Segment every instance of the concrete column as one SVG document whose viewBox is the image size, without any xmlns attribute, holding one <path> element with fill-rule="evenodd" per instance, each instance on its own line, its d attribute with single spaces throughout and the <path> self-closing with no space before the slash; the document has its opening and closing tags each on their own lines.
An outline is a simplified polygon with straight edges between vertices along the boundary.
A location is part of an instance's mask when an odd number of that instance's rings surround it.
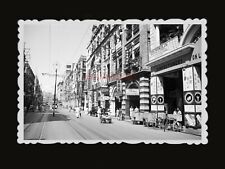
<svg viewBox="0 0 225 169">
<path fill-rule="evenodd" d="M 140 112 L 147 113 L 149 113 L 149 100 L 150 96 L 149 89 L 149 78 L 143 77 L 141 77 L 140 80 Z"/>
<path fill-rule="evenodd" d="M 125 113 L 126 111 L 126 97 L 125 88 L 126 90 L 125 86 L 125 82 L 123 82 L 122 85 L 122 112 Z"/>
<path fill-rule="evenodd" d="M 141 65 L 142 69 L 146 69 L 145 64 L 148 63 L 149 59 L 148 44 L 148 26 L 146 25 L 140 25 L 140 60 L 141 58 L 140 63 L 140 67 Z"/>
</svg>

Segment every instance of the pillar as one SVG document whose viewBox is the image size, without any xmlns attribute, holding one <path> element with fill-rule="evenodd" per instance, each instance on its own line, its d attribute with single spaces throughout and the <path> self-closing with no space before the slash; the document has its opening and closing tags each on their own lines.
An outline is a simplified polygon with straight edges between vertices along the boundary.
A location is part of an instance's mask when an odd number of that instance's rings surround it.
<svg viewBox="0 0 225 169">
<path fill-rule="evenodd" d="M 140 80 L 140 112 L 147 113 L 149 113 L 149 96 L 150 98 L 149 89 L 149 78 L 143 77 L 141 77 Z"/>
<path fill-rule="evenodd" d="M 125 115 L 126 111 L 126 92 L 125 91 L 126 87 L 125 86 L 125 82 L 122 82 L 122 111 Z"/>
</svg>

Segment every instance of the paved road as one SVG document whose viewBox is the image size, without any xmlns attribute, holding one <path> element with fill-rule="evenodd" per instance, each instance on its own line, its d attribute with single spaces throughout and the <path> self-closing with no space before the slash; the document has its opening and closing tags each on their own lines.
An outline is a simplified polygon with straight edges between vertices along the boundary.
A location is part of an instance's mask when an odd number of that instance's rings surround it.
<svg viewBox="0 0 225 169">
<path fill-rule="evenodd" d="M 51 111 L 40 113 L 31 113 L 27 114 L 25 118 L 24 131 L 24 139 L 27 140 L 90 140 L 201 140 L 200 136 L 177 132 L 169 131 L 164 132 L 163 130 L 144 127 L 141 125 L 134 125 L 128 122 L 124 121 L 119 121 L 114 118 L 112 124 L 100 123 L 99 118 L 90 116 L 82 113 L 82 117 L 77 119 L 74 112 L 70 112 L 65 109 L 59 108 L 53 118 Z"/>
</svg>

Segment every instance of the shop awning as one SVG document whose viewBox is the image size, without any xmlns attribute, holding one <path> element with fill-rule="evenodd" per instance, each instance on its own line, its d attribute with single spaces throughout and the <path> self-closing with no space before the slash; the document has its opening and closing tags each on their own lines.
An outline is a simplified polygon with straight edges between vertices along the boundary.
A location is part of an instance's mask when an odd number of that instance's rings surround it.
<svg viewBox="0 0 225 169">
<path fill-rule="evenodd" d="M 153 59 L 146 64 L 146 66 L 150 66 L 150 67 L 163 63 L 167 61 L 169 61 L 178 57 L 186 54 L 192 51 L 194 48 L 195 47 L 194 44 L 187 44 L 187 45 L 180 47 L 172 51 L 162 55 L 154 59 Z"/>
</svg>

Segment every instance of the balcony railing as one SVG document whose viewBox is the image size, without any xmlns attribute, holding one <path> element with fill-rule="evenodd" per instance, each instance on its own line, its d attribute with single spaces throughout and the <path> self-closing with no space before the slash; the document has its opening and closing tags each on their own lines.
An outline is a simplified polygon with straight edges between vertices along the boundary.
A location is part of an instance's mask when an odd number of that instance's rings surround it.
<svg viewBox="0 0 225 169">
<path fill-rule="evenodd" d="M 133 33 L 134 35 L 139 32 L 139 26 L 140 25 L 136 24 L 134 25 L 133 26 Z"/>
<path fill-rule="evenodd" d="M 169 52 L 174 50 L 179 47 L 179 43 L 178 36 L 175 37 L 171 39 L 166 42 L 163 43 L 159 46 L 150 51 L 150 56 L 149 60 L 153 60 Z"/>
</svg>

